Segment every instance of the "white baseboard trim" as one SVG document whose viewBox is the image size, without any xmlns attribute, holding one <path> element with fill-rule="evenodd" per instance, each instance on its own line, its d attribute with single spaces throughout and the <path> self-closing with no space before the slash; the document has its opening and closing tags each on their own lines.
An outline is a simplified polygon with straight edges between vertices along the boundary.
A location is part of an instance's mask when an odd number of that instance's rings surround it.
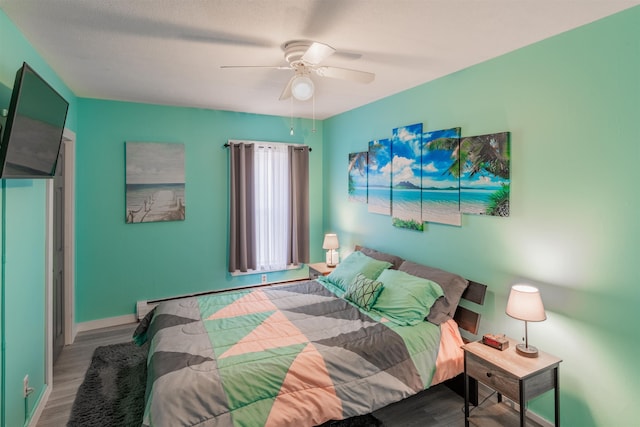
<svg viewBox="0 0 640 427">
<path fill-rule="evenodd" d="M 27 425 L 29 427 L 33 427 L 37 426 L 39 420 L 45 408 L 51 393 L 52 388 L 52 384 L 47 384 L 39 400 L 37 405 L 34 409 L 34 411 Z"/>
<path fill-rule="evenodd" d="M 527 410 L 525 415 L 527 419 L 531 420 L 543 427 L 554 427 L 554 424 L 532 411 L 531 410 Z M 514 411 L 519 412 L 520 410 L 520 406 L 508 398 L 503 395 L 503 402 L 514 410 Z"/>
<path fill-rule="evenodd" d="M 95 320 L 86 322 L 82 322 L 77 324 L 77 333 L 81 332 L 104 328 L 109 327 L 118 326 L 127 324 L 136 323 L 137 321 L 135 314 L 127 315 Z"/>
</svg>

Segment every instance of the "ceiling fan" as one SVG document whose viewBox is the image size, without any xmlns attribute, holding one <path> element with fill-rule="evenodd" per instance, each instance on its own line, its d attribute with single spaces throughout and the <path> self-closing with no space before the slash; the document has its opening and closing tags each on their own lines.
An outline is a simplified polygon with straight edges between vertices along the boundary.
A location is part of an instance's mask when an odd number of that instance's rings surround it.
<svg viewBox="0 0 640 427">
<path fill-rule="evenodd" d="M 374 73 L 350 69 L 321 65 L 320 64 L 326 59 L 337 51 L 327 44 L 311 41 L 296 40 L 288 42 L 283 45 L 284 57 L 289 66 L 221 66 L 221 68 L 263 68 L 285 70 L 293 70 L 294 74 L 285 87 L 279 99 L 283 100 L 288 99 L 292 96 L 298 100 L 304 101 L 310 99 L 314 93 L 314 84 L 310 76 L 315 74 L 321 77 L 326 77 L 354 81 L 364 83 L 371 83 L 375 77 Z"/>
</svg>

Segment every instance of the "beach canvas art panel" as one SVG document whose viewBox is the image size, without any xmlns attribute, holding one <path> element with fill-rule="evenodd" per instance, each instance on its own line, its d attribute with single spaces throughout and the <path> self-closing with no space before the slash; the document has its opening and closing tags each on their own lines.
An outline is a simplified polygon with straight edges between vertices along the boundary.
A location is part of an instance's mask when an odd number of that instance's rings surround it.
<svg viewBox="0 0 640 427">
<path fill-rule="evenodd" d="M 374 140 L 369 142 L 368 159 L 368 212 L 391 216 L 391 139 L 386 139 Z"/>
<path fill-rule="evenodd" d="M 168 221 L 177 221 L 185 219 L 185 155 L 184 144 L 180 143 L 125 142 L 126 174 L 126 223 L 134 223 Z"/>
<path fill-rule="evenodd" d="M 367 203 L 367 178 L 368 152 L 359 152 L 357 153 L 349 153 L 348 174 L 348 197 L 349 201 L 364 203 Z"/>
<path fill-rule="evenodd" d="M 460 200 L 460 176 L 459 147 L 461 128 L 455 128 L 425 132 L 422 136 L 422 179 L 421 183 L 422 193 L 422 221 L 461 226 Z"/>
<path fill-rule="evenodd" d="M 461 178 L 460 182 L 461 212 L 471 214 L 498 216 L 509 216 L 510 174 L 510 136 L 509 132 L 498 133 L 466 137 L 462 138 L 460 144 Z"/>
<path fill-rule="evenodd" d="M 422 218 L 421 197 L 421 183 L 422 169 L 421 158 L 423 125 L 420 123 L 393 129 L 392 138 L 392 192 L 391 196 L 392 204 L 392 221 L 394 226 L 401 228 L 423 231 L 424 227 Z"/>
</svg>

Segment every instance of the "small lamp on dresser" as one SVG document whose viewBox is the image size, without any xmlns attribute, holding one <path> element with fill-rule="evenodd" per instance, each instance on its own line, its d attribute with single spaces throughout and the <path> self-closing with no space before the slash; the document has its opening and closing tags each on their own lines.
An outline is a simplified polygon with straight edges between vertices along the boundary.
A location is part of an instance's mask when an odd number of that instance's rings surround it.
<svg viewBox="0 0 640 427">
<path fill-rule="evenodd" d="M 508 300 L 506 310 L 506 314 L 513 318 L 525 321 L 525 343 L 516 345 L 516 352 L 521 355 L 527 357 L 538 357 L 538 352 L 537 347 L 529 346 L 528 339 L 527 322 L 537 322 L 546 320 L 546 315 L 540 293 L 536 287 L 528 285 L 518 284 L 512 286 Z"/>
<path fill-rule="evenodd" d="M 336 250 L 339 248 L 339 243 L 338 239 L 337 234 L 331 233 L 329 234 L 325 234 L 324 239 L 323 245 L 323 249 L 327 249 L 326 262 L 327 266 L 331 267 L 335 267 L 337 263 L 338 259 L 338 254 Z"/>
</svg>

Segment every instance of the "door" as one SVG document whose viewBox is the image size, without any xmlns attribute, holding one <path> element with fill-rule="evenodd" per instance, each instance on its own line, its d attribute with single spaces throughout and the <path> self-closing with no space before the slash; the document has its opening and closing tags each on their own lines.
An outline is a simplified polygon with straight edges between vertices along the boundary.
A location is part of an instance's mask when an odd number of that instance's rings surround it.
<svg viewBox="0 0 640 427">
<path fill-rule="evenodd" d="M 63 141 L 58 159 L 56 171 L 53 184 L 54 188 L 53 231 L 53 278 L 52 309 L 53 321 L 52 330 L 53 334 L 52 341 L 52 362 L 55 363 L 64 345 L 65 315 L 65 292 L 64 269 L 65 262 L 64 255 L 65 250 L 64 245 L 65 230 L 64 226 L 65 222 L 65 182 L 64 178 L 65 162 L 65 144 Z"/>
</svg>

